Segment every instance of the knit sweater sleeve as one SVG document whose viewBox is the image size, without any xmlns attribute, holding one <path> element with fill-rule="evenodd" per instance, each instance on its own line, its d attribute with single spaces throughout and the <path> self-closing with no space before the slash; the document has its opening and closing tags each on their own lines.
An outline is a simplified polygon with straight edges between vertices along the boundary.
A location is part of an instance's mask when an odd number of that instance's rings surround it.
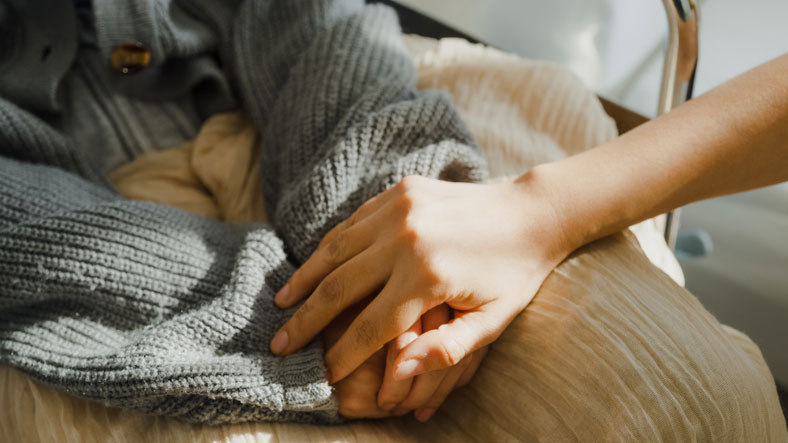
<svg viewBox="0 0 788 443">
<path fill-rule="evenodd" d="M 240 7 L 234 30 L 232 59 L 236 82 L 246 109 L 262 134 L 262 181 L 266 208 L 273 224 L 296 261 L 305 261 L 329 229 L 349 216 L 362 203 L 410 175 L 420 175 L 452 181 L 480 181 L 487 175 L 485 163 L 447 94 L 437 91 L 415 91 L 416 71 L 402 38 L 396 15 L 391 8 L 380 5 L 365 5 L 362 0 L 275 0 L 271 1 L 248 1 Z"/>
<path fill-rule="evenodd" d="M 174 416 L 190 421 L 217 423 L 256 420 L 327 422 L 336 420 L 336 405 L 325 379 L 321 348 L 317 341 L 292 357 L 278 358 L 269 353 L 267 343 L 292 312 L 274 308 L 272 296 L 294 269 L 284 256 L 282 243 L 267 225 L 232 226 L 157 204 L 129 201 L 60 169 L 0 158 L 0 359 L 59 389 L 118 407 Z"/>
<path fill-rule="evenodd" d="M 464 182 L 483 179 L 485 166 L 449 99 L 439 92 L 421 93 L 414 91 L 415 72 L 401 40 L 395 14 L 384 6 L 365 6 L 361 0 L 248 0 L 238 8 L 222 60 L 230 60 L 229 72 L 245 108 L 261 132 L 263 194 L 273 228 L 267 225 L 231 226 L 160 205 L 125 200 L 106 187 L 73 145 L 34 117 L 0 99 L 0 227 L 0 359 L 57 388 L 115 406 L 209 423 L 267 420 L 336 422 L 336 402 L 325 379 L 321 344 L 317 341 L 292 356 L 278 359 L 267 350 L 271 336 L 293 312 L 275 309 L 271 298 L 294 270 L 294 264 L 306 259 L 326 231 L 353 212 L 363 202 L 411 173 Z"/>
</svg>

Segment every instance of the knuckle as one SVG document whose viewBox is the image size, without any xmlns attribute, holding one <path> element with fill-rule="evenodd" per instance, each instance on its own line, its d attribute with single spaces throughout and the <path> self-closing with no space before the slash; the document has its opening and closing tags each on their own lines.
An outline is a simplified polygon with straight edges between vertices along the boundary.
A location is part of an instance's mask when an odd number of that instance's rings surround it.
<svg viewBox="0 0 788 443">
<path fill-rule="evenodd" d="M 415 185 L 402 186 L 400 189 L 396 203 L 400 215 L 406 216 L 412 213 L 415 207 L 416 208 L 419 201 L 419 192 Z"/>
<path fill-rule="evenodd" d="M 413 209 L 408 213 L 404 215 L 401 220 L 399 226 L 400 240 L 402 240 L 405 245 L 409 246 L 412 250 L 416 250 L 420 249 L 423 242 L 429 238 L 428 220 L 425 220 L 420 211 Z"/>
<path fill-rule="evenodd" d="M 420 222 L 414 214 L 408 214 L 403 219 L 401 229 L 402 237 L 406 244 L 413 246 L 417 245 L 422 236 Z"/>
<path fill-rule="evenodd" d="M 367 203 L 365 203 L 355 211 L 342 223 L 342 228 L 347 229 L 357 224 L 361 218 L 361 213 L 362 209 L 368 208 Z"/>
<path fill-rule="evenodd" d="M 397 201 L 398 217 L 398 229 L 402 243 L 408 246 L 412 249 L 416 248 L 425 237 L 425 221 L 423 218 L 424 211 L 419 209 L 419 204 L 416 197 L 410 194 L 405 194 Z"/>
<path fill-rule="evenodd" d="M 324 257 L 326 261 L 331 264 L 340 264 L 343 260 L 347 243 L 347 235 L 343 233 L 338 233 L 331 238 L 324 246 Z"/>
<path fill-rule="evenodd" d="M 304 329 L 303 325 L 308 324 L 307 320 L 312 307 L 310 302 L 308 301 L 301 305 L 292 317 L 285 325 L 289 325 L 289 331 L 303 331 Z"/>
<path fill-rule="evenodd" d="M 292 329 L 300 331 L 302 329 L 301 327 L 304 323 L 305 320 L 309 317 L 309 313 L 312 309 L 312 303 L 309 303 L 309 299 L 301 305 L 293 316 L 288 323 L 292 325 Z"/>
<path fill-rule="evenodd" d="M 463 360 L 466 354 L 464 347 L 455 339 L 451 337 L 446 337 L 440 341 L 439 352 L 439 356 L 446 367 L 454 366 Z"/>
<path fill-rule="evenodd" d="M 357 327 L 355 329 L 355 333 L 356 339 L 359 344 L 363 346 L 368 346 L 374 343 L 377 335 L 377 327 L 375 323 L 369 319 L 359 319 Z"/>
<path fill-rule="evenodd" d="M 424 222 L 416 211 L 412 211 L 412 212 L 404 216 L 399 227 L 400 234 L 399 239 L 402 245 L 403 245 L 413 253 L 418 253 L 424 250 L 425 242 L 428 238 L 428 233 Z"/>
<path fill-rule="evenodd" d="M 342 277 L 332 276 L 328 276 L 320 285 L 318 289 L 318 293 L 321 300 L 331 304 L 340 304 L 344 293 L 344 283 Z"/>
<path fill-rule="evenodd" d="M 323 236 L 321 240 L 318 245 L 318 250 L 324 248 L 327 244 L 331 242 L 339 231 L 341 223 L 340 224 L 332 228 L 327 232 Z"/>
<path fill-rule="evenodd" d="M 413 240 L 412 237 L 406 237 L 405 241 L 411 243 L 406 247 L 410 248 L 410 255 L 411 263 L 415 272 L 412 279 L 418 283 L 419 287 L 427 290 L 432 291 L 437 287 L 442 287 L 446 281 L 445 275 L 451 275 L 444 272 L 448 270 L 441 260 L 439 255 L 432 251 L 430 251 L 430 247 L 420 244 L 418 240 Z"/>
<path fill-rule="evenodd" d="M 411 191 L 402 192 L 396 202 L 395 209 L 401 220 L 406 221 L 413 211 L 414 207 L 416 203 L 414 193 Z"/>
<path fill-rule="evenodd" d="M 304 321 L 309 315 L 310 312 L 312 308 L 312 303 L 307 302 L 303 303 L 299 309 L 298 308 L 297 315 L 293 318 L 297 318 L 300 323 Z"/>
</svg>

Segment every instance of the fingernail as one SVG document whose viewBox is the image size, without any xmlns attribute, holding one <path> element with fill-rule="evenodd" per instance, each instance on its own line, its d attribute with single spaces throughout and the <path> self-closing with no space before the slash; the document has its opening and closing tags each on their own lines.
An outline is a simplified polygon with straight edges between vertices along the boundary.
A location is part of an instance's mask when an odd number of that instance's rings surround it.
<svg viewBox="0 0 788 443">
<path fill-rule="evenodd" d="M 275 336 L 270 343 L 270 347 L 272 351 L 276 354 L 282 353 L 288 345 L 289 339 L 287 331 L 279 331 Z"/>
<path fill-rule="evenodd" d="M 290 285 L 289 283 L 279 290 L 275 296 L 274 301 L 276 305 L 281 306 L 285 304 L 288 300 L 290 293 Z"/>
<path fill-rule="evenodd" d="M 410 359 L 403 362 L 398 365 L 395 374 L 395 379 L 401 380 L 409 378 L 414 376 L 419 373 L 423 372 L 424 367 L 423 363 L 419 360 L 414 359 Z"/>
<path fill-rule="evenodd" d="M 431 418 L 435 411 L 435 409 L 430 408 L 426 408 L 424 409 L 420 409 L 414 412 L 415 418 L 421 422 L 425 422 Z"/>
<path fill-rule="evenodd" d="M 382 405 L 381 408 L 382 409 L 386 411 L 390 411 L 396 407 L 396 403 L 386 403 Z"/>
</svg>

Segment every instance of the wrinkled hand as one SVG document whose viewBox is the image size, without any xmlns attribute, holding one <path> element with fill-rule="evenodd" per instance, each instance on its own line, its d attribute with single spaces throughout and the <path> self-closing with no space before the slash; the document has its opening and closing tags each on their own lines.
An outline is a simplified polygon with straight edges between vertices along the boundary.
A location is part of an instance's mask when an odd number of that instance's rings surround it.
<svg viewBox="0 0 788 443">
<path fill-rule="evenodd" d="M 527 175 L 518 181 L 499 184 L 451 183 L 413 176 L 363 204 L 353 215 L 330 231 L 313 254 L 295 273 L 274 299 L 279 307 L 290 307 L 308 295 L 308 299 L 274 337 L 270 347 L 275 354 L 287 355 L 307 344 L 334 318 L 347 307 L 371 296 L 376 295 L 325 355 L 332 382 L 342 380 L 387 343 L 404 333 L 429 310 L 444 303 L 454 310 L 454 318 L 437 328 L 425 332 L 404 347 L 395 357 L 393 379 L 400 380 L 456 365 L 473 352 L 493 342 L 517 314 L 526 307 L 549 272 L 570 252 L 547 193 L 530 183 Z"/>
<path fill-rule="evenodd" d="M 466 385 L 472 378 L 487 352 L 486 346 L 474 352 L 452 367 L 438 370 L 403 379 L 394 378 L 394 366 L 398 353 L 423 333 L 434 330 L 450 321 L 450 308 L 445 304 L 441 304 L 426 312 L 410 329 L 386 345 L 387 353 L 385 375 L 378 396 L 378 404 L 381 409 L 393 411 L 395 415 L 403 415 L 414 409 L 414 416 L 421 422 L 427 421 L 443 403 L 448 396 L 454 389 Z"/>
<path fill-rule="evenodd" d="M 365 361 L 349 375 L 335 384 L 335 392 L 339 401 L 339 413 L 347 418 L 381 418 L 393 415 L 403 415 L 413 410 L 416 418 L 421 421 L 428 420 L 453 390 L 468 383 L 471 379 L 486 353 L 486 347 L 476 352 L 454 367 L 402 380 L 392 379 L 394 358 L 399 351 L 422 332 L 436 328 L 449 320 L 449 307 L 443 304 L 429 311 L 410 328 L 407 332 L 388 344 L 386 348 L 378 351 Z M 326 347 L 330 347 L 340 338 L 360 309 L 355 306 L 338 316 L 325 330 L 323 335 Z"/>
</svg>

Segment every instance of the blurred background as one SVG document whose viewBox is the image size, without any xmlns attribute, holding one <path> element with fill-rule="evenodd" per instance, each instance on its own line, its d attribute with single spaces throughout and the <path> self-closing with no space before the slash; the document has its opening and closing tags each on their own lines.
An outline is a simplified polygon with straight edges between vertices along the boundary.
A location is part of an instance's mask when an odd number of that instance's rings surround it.
<svg viewBox="0 0 788 443">
<path fill-rule="evenodd" d="M 398 0 L 403 4 L 490 44 L 526 57 L 552 60 L 569 68 L 600 95 L 649 117 L 656 115 L 667 27 L 662 1 L 655 0 Z M 758 343 L 784 393 L 788 383 L 788 183 L 783 185 L 694 204 L 683 209 L 680 234 L 705 230 L 714 244 L 712 252 L 702 257 L 680 257 L 689 289 L 720 321 L 745 332 Z M 696 96 L 753 67 L 788 51 L 788 0 L 700 0 L 699 62 L 695 84 Z"/>
</svg>

